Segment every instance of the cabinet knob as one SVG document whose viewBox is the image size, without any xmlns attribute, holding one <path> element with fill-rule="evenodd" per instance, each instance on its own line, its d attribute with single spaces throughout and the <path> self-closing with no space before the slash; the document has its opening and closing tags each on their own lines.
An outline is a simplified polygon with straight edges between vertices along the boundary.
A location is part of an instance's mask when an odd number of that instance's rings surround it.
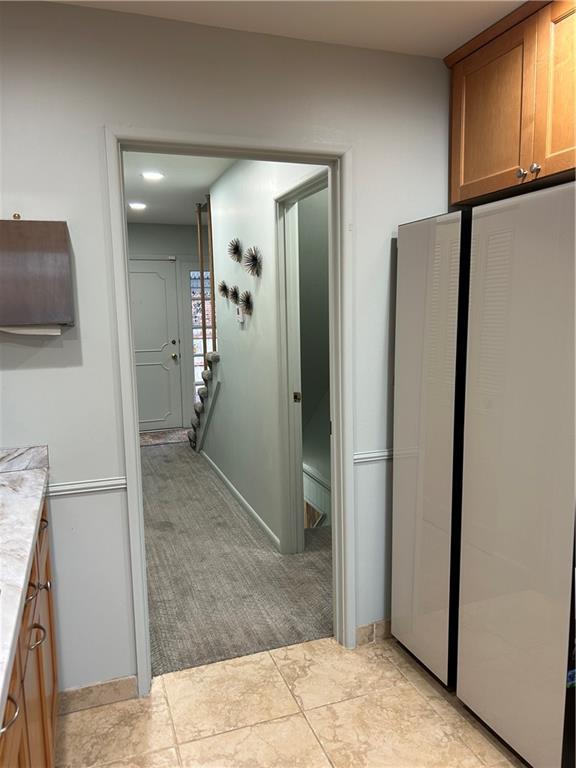
<svg viewBox="0 0 576 768">
<path fill-rule="evenodd" d="M 519 179 L 526 177 L 528 172 L 524 169 L 522 168 L 518 168 L 516 172 L 516 177 Z"/>
<path fill-rule="evenodd" d="M 8 693 L 7 700 L 12 704 L 15 709 L 13 716 L 5 723 L 4 723 L 0 729 L 0 736 L 6 733 L 14 724 L 17 720 L 19 716 L 20 712 L 20 708 L 18 702 L 14 699 L 15 698 Z"/>
<path fill-rule="evenodd" d="M 530 172 L 533 174 L 537 174 L 541 169 L 541 165 L 535 162 L 533 162 L 530 166 Z"/>
<path fill-rule="evenodd" d="M 52 586 L 51 581 L 52 580 L 47 580 L 44 584 L 40 583 L 38 586 L 38 590 L 42 590 L 51 591 Z"/>
</svg>

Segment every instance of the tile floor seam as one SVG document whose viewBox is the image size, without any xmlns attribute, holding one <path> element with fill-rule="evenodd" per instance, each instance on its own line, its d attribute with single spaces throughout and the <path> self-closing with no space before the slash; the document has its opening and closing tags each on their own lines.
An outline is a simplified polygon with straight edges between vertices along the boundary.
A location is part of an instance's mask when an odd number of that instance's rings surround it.
<svg viewBox="0 0 576 768">
<path fill-rule="evenodd" d="M 163 674 L 160 678 L 162 689 L 168 710 L 169 718 L 173 736 L 178 762 L 179 768 L 181 768 L 182 764 L 180 753 L 178 747 L 178 743 L 176 731 L 169 698 L 167 690 L 164 682 L 164 678 Z"/>
<path fill-rule="evenodd" d="M 235 732 L 251 728 L 257 726 L 278 721 L 289 718 L 300 716 L 304 712 L 293 712 L 295 713 L 281 715 L 276 717 L 264 720 L 260 720 L 253 723 L 232 728 L 203 736 L 193 739 L 189 739 L 177 743 L 178 747 L 202 741 Z"/>
<path fill-rule="evenodd" d="M 280 675 L 281 676 L 300 711 L 300 713 L 303 717 L 307 725 L 321 749 L 331 767 L 334 768 L 334 764 L 308 719 L 306 716 L 306 712 L 297 699 L 283 675 L 273 655 L 269 652 L 271 658 Z"/>
<path fill-rule="evenodd" d="M 324 746 L 319 736 L 316 732 L 312 724 L 308 718 L 306 711 L 303 711 L 303 715 L 306 721 L 316 740 L 320 746 L 327 759 L 329 764 L 332 768 L 336 768 L 335 764 L 332 760 L 331 757 Z"/>
<path fill-rule="evenodd" d="M 283 675 L 281 670 L 274 657 L 270 651 L 268 651 L 268 655 L 269 655 L 274 665 L 287 688 L 291 696 L 294 701 L 300 712 L 305 712 L 292 690 L 288 682 Z"/>
<path fill-rule="evenodd" d="M 461 718 L 474 729 L 478 731 L 479 735 L 486 741 L 490 741 L 488 732 L 483 729 L 480 724 L 466 719 L 458 710 L 451 698 L 458 700 L 456 696 L 452 694 L 451 697 L 444 698 L 441 693 L 451 693 L 447 691 L 439 691 L 439 697 L 441 696 L 446 703 L 450 705 Z M 478 760 L 485 768 L 493 768 L 498 763 L 487 763 L 475 749 L 466 743 L 459 734 L 454 737 L 463 744 Z M 418 694 L 419 696 L 428 702 L 429 700 L 403 672 L 401 668 L 398 668 L 403 677 Z M 448 718 L 441 714 L 433 707 L 429 705 L 432 710 L 436 713 L 443 723 L 450 726 L 453 725 Z M 508 754 L 501 754 L 502 759 L 510 762 Z"/>
</svg>

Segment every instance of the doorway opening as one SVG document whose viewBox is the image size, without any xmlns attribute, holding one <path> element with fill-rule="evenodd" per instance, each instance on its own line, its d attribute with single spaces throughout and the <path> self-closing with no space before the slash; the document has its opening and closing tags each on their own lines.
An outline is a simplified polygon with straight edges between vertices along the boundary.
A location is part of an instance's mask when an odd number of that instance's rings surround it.
<svg viewBox="0 0 576 768">
<path fill-rule="evenodd" d="M 330 199 L 328 169 L 307 164 L 160 153 L 140 148 L 122 151 L 129 305 L 137 404 L 152 675 L 156 675 L 334 634 L 330 422 Z"/>
</svg>

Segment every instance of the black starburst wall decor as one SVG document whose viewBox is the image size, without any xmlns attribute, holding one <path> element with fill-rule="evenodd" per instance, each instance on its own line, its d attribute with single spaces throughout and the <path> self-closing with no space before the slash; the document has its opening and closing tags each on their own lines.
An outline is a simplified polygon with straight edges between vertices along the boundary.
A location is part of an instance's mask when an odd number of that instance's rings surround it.
<svg viewBox="0 0 576 768">
<path fill-rule="evenodd" d="M 239 305 L 240 307 L 246 315 L 252 315 L 253 311 L 253 300 L 250 291 L 242 291 L 239 301 Z"/>
<path fill-rule="evenodd" d="M 227 299 L 229 298 L 229 289 L 227 283 L 223 280 L 222 279 L 219 283 L 218 288 L 219 294 L 223 297 Z"/>
<path fill-rule="evenodd" d="M 239 304 L 240 296 L 240 292 L 238 286 L 234 286 L 230 288 L 228 293 L 228 297 L 232 302 L 233 303 L 237 305 Z"/>
<path fill-rule="evenodd" d="M 260 277 L 262 273 L 262 256 L 260 250 L 255 246 L 250 246 L 247 250 L 244 256 L 244 260 L 243 261 L 246 271 L 253 276 Z"/>
<path fill-rule="evenodd" d="M 242 261 L 243 251 L 241 242 L 238 238 L 234 238 L 229 242 L 228 247 L 228 254 L 235 262 L 239 263 Z"/>
</svg>

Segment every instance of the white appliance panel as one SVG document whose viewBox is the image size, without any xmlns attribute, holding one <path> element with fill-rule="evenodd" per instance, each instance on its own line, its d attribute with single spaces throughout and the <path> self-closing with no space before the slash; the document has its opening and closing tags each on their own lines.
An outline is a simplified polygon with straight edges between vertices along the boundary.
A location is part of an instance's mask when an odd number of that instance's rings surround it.
<svg viewBox="0 0 576 768">
<path fill-rule="evenodd" d="M 404 225 L 399 228 L 396 311 L 394 414 L 393 526 L 392 541 L 392 633 L 444 683 L 448 682 L 448 650 L 454 411 L 454 402 L 460 254 L 460 212 Z"/>
<path fill-rule="evenodd" d="M 574 183 L 475 208 L 473 218 L 463 483 L 461 578 L 457 696 L 535 768 L 559 768 L 561 761 L 574 529 L 575 485 L 575 302 Z"/>
</svg>

